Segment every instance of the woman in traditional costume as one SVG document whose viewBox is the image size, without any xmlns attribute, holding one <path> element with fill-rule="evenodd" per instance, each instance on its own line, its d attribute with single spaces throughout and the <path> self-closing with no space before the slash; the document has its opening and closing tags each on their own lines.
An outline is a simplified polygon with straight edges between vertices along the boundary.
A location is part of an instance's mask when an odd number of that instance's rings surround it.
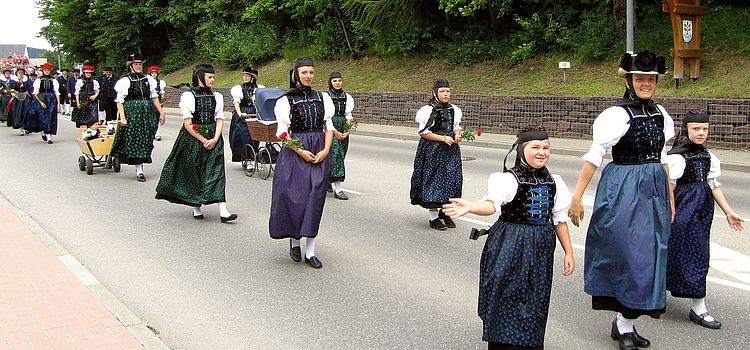
<svg viewBox="0 0 750 350">
<path fill-rule="evenodd" d="M 606 165 L 600 178 L 586 238 L 584 270 L 584 291 L 592 296 L 592 309 L 614 311 L 618 314 L 612 321 L 610 337 L 619 342 L 620 349 L 631 350 L 650 346 L 650 341 L 639 335 L 634 326 L 635 319 L 644 315 L 659 319 L 666 306 L 666 278 L 667 244 L 673 212 L 665 145 L 674 135 L 673 120 L 664 108 L 651 100 L 657 87 L 658 75 L 665 72 L 664 58 L 647 51 L 634 55 L 627 53 L 622 56 L 618 73 L 623 78 L 626 89 L 623 97 L 616 105 L 605 110 L 596 117 L 593 126 L 593 141 L 589 151 L 583 157 L 584 163 L 578 178 L 569 213 L 573 223 L 578 225 L 583 216 L 582 196 L 608 149 L 612 149 L 613 161 Z"/>
<path fill-rule="evenodd" d="M 160 68 L 157 66 L 152 66 L 148 68 L 148 73 L 156 82 L 156 90 L 159 96 L 159 102 L 162 107 L 166 101 L 166 90 L 165 92 L 166 82 L 159 79 L 160 72 Z M 160 134 L 160 125 L 157 125 L 157 128 L 155 136 L 155 141 L 161 141 L 162 138 Z"/>
<path fill-rule="evenodd" d="M 250 144 L 257 154 L 259 142 L 251 139 L 246 121 L 247 119 L 256 117 L 256 108 L 254 102 L 254 93 L 257 88 L 262 88 L 265 86 L 257 84 L 258 70 L 251 67 L 245 67 L 242 72 L 242 77 L 243 83 L 235 86 L 230 89 L 230 94 L 232 98 L 234 109 L 232 116 L 229 133 L 229 139 L 232 156 L 232 162 L 241 162 L 245 144 Z M 249 162 L 247 167 L 254 167 L 254 163 Z"/>
<path fill-rule="evenodd" d="M 40 131 L 42 140 L 49 144 L 53 144 L 52 135 L 56 135 L 57 131 L 58 117 L 58 109 L 60 100 L 59 95 L 59 85 L 57 80 L 51 76 L 51 72 L 54 65 L 50 63 L 46 63 L 41 66 L 42 75 L 34 80 L 33 87 L 34 85 L 33 93 L 36 103 L 32 105 L 33 110 L 29 118 L 27 118 L 24 128 L 30 132 L 35 132 Z M 30 123 L 30 119 L 34 119 L 35 123 Z M 35 125 L 30 128 L 29 125 Z"/>
<path fill-rule="evenodd" d="M 277 136 L 282 139 L 286 145 L 279 154 L 273 180 L 271 210 L 269 222 L 269 231 L 272 239 L 290 239 L 290 256 L 296 262 L 302 261 L 300 239 L 306 236 L 305 262 L 314 268 L 322 268 L 322 263 L 315 255 L 315 247 L 327 191 L 329 185 L 330 163 L 329 153 L 332 141 L 332 132 L 334 128 L 331 121 L 334 111 L 333 103 L 328 95 L 312 89 L 314 74 L 313 61 L 309 58 L 299 58 L 290 72 L 290 90 L 277 100 L 274 110 L 277 121 Z"/>
<path fill-rule="evenodd" d="M 335 107 L 335 113 L 332 118 L 332 122 L 334 126 L 331 153 L 331 170 L 330 181 L 333 185 L 334 197 L 341 200 L 348 200 L 348 196 L 342 191 L 341 184 L 345 179 L 345 166 L 344 161 L 348 150 L 350 130 L 347 127 L 347 123 L 353 119 L 352 114 L 354 107 L 354 101 L 351 95 L 343 90 L 343 84 L 341 72 L 334 72 L 329 76 L 328 83 L 328 94 L 331 98 Z"/>
<path fill-rule="evenodd" d="M 157 83 L 154 78 L 143 73 L 143 65 L 145 61 L 140 53 L 134 53 L 127 58 L 126 65 L 129 73 L 117 80 L 115 87 L 117 95 L 115 100 L 123 127 L 120 131 L 113 155 L 118 157 L 121 163 L 134 165 L 136 170 L 136 179 L 140 182 L 146 182 L 142 164 L 152 162 L 151 156 L 154 138 L 158 124 L 164 124 L 165 116 L 159 100 L 159 96 L 156 87 Z"/>
<path fill-rule="evenodd" d="M 14 88 L 15 82 L 12 77 L 10 69 L 4 68 L 2 74 L 0 77 L 0 122 L 8 123 L 9 119 L 9 103 L 12 96 L 11 92 Z M 8 110 L 6 113 L 6 108 Z"/>
<path fill-rule="evenodd" d="M 24 68 L 20 67 L 16 69 L 13 90 L 16 92 L 11 92 L 12 97 L 9 103 L 10 108 L 5 109 L 9 111 L 7 124 L 14 129 L 20 129 L 19 133 L 20 137 L 29 134 L 24 128 L 25 119 L 30 110 L 32 97 L 29 92 L 30 86 L 28 77 L 25 74 Z"/>
<path fill-rule="evenodd" d="M 238 215 L 227 211 L 225 190 L 226 182 L 222 132 L 224 119 L 223 106 L 223 95 L 212 90 L 214 79 L 214 67 L 208 64 L 201 64 L 196 67 L 193 73 L 191 90 L 182 93 L 179 105 L 182 114 L 183 122 L 170 154 L 166 160 L 156 190 L 156 198 L 193 207 L 193 219 L 204 219 L 201 206 L 209 204 L 218 203 L 220 222 L 224 223 L 237 219 Z"/>
<path fill-rule="evenodd" d="M 451 198 L 460 198 L 462 193 L 462 173 L 461 152 L 458 144 L 461 140 L 461 126 L 462 112 L 460 108 L 450 103 L 451 91 L 448 80 L 440 79 L 435 81 L 429 103 L 418 111 L 415 119 L 419 124 L 419 132 L 420 138 L 415 155 L 410 192 L 411 204 L 421 206 L 429 210 L 429 227 L 438 230 L 444 230 L 456 227 L 455 222 L 439 209 Z"/>
<path fill-rule="evenodd" d="M 100 90 L 99 82 L 94 79 L 94 75 L 95 67 L 87 65 L 82 68 L 83 73 L 82 78 L 76 81 L 74 96 L 74 103 L 71 120 L 76 124 L 76 127 L 85 126 L 90 126 L 98 121 L 98 104 L 97 100 Z"/>
</svg>

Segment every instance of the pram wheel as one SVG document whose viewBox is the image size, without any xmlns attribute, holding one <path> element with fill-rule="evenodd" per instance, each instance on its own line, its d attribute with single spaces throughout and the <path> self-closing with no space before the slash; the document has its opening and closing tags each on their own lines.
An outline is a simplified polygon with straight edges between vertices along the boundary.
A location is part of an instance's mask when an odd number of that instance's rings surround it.
<svg viewBox="0 0 750 350">
<path fill-rule="evenodd" d="M 81 171 L 85 171 L 86 169 L 86 157 L 84 156 L 79 156 L 78 161 L 79 170 Z"/>
<path fill-rule="evenodd" d="M 120 172 L 121 168 L 121 164 L 118 157 L 113 157 L 112 164 L 114 172 Z"/>
<path fill-rule="evenodd" d="M 92 175 L 93 173 L 93 163 L 92 159 L 88 158 L 86 158 L 85 163 L 86 169 L 86 174 L 88 175 Z"/>
<path fill-rule="evenodd" d="M 264 147 L 260 147 L 258 151 L 258 157 L 256 160 L 256 165 L 259 176 L 264 180 L 268 179 L 270 175 L 272 168 L 272 160 L 271 155 L 268 148 Z"/>
<path fill-rule="evenodd" d="M 249 177 L 253 176 L 257 169 L 257 165 L 254 161 L 256 160 L 256 153 L 250 144 L 244 144 L 243 151 L 241 155 L 241 162 L 245 175 Z"/>
</svg>

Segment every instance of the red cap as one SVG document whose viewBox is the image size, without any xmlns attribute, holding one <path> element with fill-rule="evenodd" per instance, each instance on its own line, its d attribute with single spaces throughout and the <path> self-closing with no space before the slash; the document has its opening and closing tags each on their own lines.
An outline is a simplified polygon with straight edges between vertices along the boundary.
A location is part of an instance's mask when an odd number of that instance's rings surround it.
<svg viewBox="0 0 750 350">
<path fill-rule="evenodd" d="M 85 65 L 87 66 L 83 66 L 82 71 L 83 72 L 89 72 L 93 73 L 95 71 L 95 67 L 94 67 L 90 65 Z"/>
<path fill-rule="evenodd" d="M 43 64 L 39 67 L 42 69 L 50 69 L 50 71 L 53 67 L 54 69 L 54 65 L 48 62 Z"/>
<path fill-rule="evenodd" d="M 149 73 L 153 71 L 155 71 L 160 72 L 160 68 L 156 66 L 152 66 L 148 68 L 147 71 Z"/>
</svg>

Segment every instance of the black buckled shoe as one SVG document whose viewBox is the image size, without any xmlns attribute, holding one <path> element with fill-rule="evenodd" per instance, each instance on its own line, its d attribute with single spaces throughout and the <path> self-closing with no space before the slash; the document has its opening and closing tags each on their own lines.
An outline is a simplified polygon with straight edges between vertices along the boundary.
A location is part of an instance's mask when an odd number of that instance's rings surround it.
<svg viewBox="0 0 750 350">
<path fill-rule="evenodd" d="M 691 309 L 689 314 L 689 318 L 692 322 L 697 324 L 703 327 L 711 329 L 720 329 L 722 325 L 718 320 L 714 319 L 713 321 L 708 321 L 704 319 L 711 314 L 707 312 L 703 313 L 699 315 Z"/>
<path fill-rule="evenodd" d="M 633 331 L 634 329 L 633 336 L 633 341 L 635 345 L 639 348 L 647 348 L 651 345 L 650 341 L 646 338 L 639 335 L 634 325 Z"/>
<path fill-rule="evenodd" d="M 309 258 L 305 257 L 305 262 L 309 264 L 312 267 L 316 269 L 318 269 L 322 268 L 322 262 L 315 256 L 313 256 Z"/>
<path fill-rule="evenodd" d="M 41 139 L 46 142 L 47 140 L 48 142 L 48 139 L 45 133 L 42 133 L 41 135 Z"/>
<path fill-rule="evenodd" d="M 444 225 L 440 218 L 436 218 L 436 219 L 428 221 L 431 228 L 438 230 L 443 231 L 447 229 L 445 223 Z"/>
<path fill-rule="evenodd" d="M 193 218 L 199 220 L 204 219 L 204 215 L 202 214 L 198 214 L 200 215 L 193 215 Z"/>
<path fill-rule="evenodd" d="M 341 200 L 347 200 L 349 199 L 347 195 L 342 191 L 343 192 L 336 193 L 334 194 L 334 198 Z"/>
<path fill-rule="evenodd" d="M 293 248 L 291 238 L 290 241 L 290 256 L 294 262 L 301 262 L 302 260 L 300 247 L 298 246 L 294 247 Z"/>
<path fill-rule="evenodd" d="M 439 218 L 442 219 L 446 227 L 451 228 L 455 228 L 456 226 L 455 222 L 448 216 L 444 214 L 442 210 L 440 210 L 439 213 Z"/>
<path fill-rule="evenodd" d="M 141 173 L 136 175 L 137 181 L 142 182 L 146 182 L 146 180 L 145 175 Z"/>
<path fill-rule="evenodd" d="M 238 215 L 236 214 L 231 214 L 230 216 L 226 217 L 221 217 L 220 215 L 220 221 L 223 223 L 229 222 L 237 219 L 238 217 Z"/>
<path fill-rule="evenodd" d="M 616 319 L 612 321 L 611 337 L 612 339 L 618 341 L 620 350 L 636 350 L 639 348 L 635 344 L 635 342 L 633 338 L 634 334 L 633 332 L 622 334 L 620 334 L 617 325 L 617 321 Z"/>
</svg>

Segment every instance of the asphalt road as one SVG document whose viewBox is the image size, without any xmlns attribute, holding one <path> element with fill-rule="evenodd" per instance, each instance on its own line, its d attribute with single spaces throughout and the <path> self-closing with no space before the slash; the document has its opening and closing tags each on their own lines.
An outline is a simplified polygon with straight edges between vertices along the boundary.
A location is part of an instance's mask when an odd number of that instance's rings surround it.
<svg viewBox="0 0 750 350">
<path fill-rule="evenodd" d="M 325 266 L 320 271 L 290 260 L 287 241 L 271 240 L 268 235 L 271 181 L 245 177 L 239 165 L 227 163 L 227 194 L 229 210 L 240 215 L 232 224 L 220 224 L 216 206 L 204 207 L 205 220 L 192 220 L 190 208 L 153 199 L 160 170 L 179 128 L 178 120 L 170 117 L 154 152 L 154 164 L 146 166 L 147 183 L 136 183 L 133 166 L 124 166 L 121 174 L 97 168 L 91 177 L 78 170 L 76 161 L 80 152 L 75 142 L 76 132 L 71 123 L 62 120 L 54 146 L 42 142 L 38 135 L 20 137 L 4 126 L 0 128 L 0 176 L 3 180 L 0 191 L 9 201 L 26 212 L 68 249 L 108 288 L 161 335 L 167 344 L 176 349 L 484 349 L 481 339 L 482 325 L 476 314 L 478 267 L 484 240 L 470 241 L 467 234 L 472 226 L 494 221 L 496 217 L 470 217 L 473 222 L 458 221 L 458 228 L 440 233 L 428 228 L 426 210 L 409 205 L 408 188 L 416 142 L 353 135 L 347 166 L 346 187 L 350 201 L 327 200 L 316 251 Z M 750 312 L 750 228 L 742 233 L 731 232 L 722 216 L 716 217 L 712 239 L 714 243 L 708 302 L 713 314 L 725 324 L 723 330 L 711 331 L 688 322 L 689 301 L 669 297 L 667 313 L 660 320 L 642 319 L 637 322 L 639 333 L 651 339 L 654 349 L 710 348 L 715 349 L 750 349 L 747 316 Z M 613 313 L 591 311 L 589 297 L 583 292 L 582 271 L 585 228 L 570 229 L 576 249 L 576 270 L 571 277 L 562 276 L 562 251 L 559 245 L 546 340 L 546 349 L 617 349 L 616 343 L 607 338 Z M 464 184 L 464 198 L 476 200 L 484 194 L 488 174 L 500 170 L 504 152 L 464 145 Z M 746 218 L 750 217 L 750 194 L 745 173 L 727 172 L 720 179 L 734 209 Z M 572 190 L 581 162 L 577 157 L 554 156 L 549 166 L 553 173 L 561 174 Z M 596 187 L 591 183 L 586 196 L 593 196 Z"/>
</svg>

